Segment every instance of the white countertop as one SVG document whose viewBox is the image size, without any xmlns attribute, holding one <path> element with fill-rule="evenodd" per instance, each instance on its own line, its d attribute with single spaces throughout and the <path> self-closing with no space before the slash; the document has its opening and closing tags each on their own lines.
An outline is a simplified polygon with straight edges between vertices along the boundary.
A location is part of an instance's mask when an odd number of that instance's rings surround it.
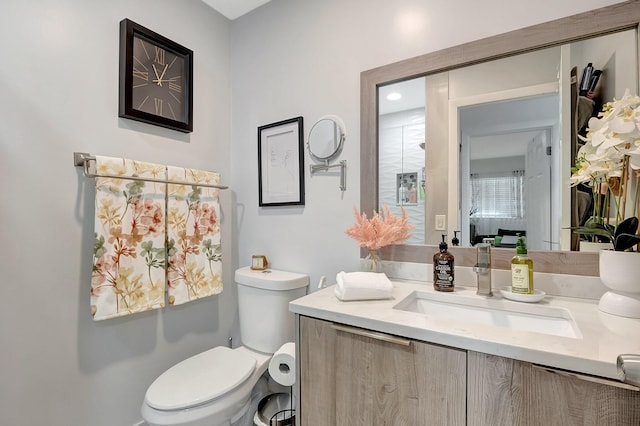
<svg viewBox="0 0 640 426">
<path fill-rule="evenodd" d="M 504 327 L 486 326 L 460 321 L 446 321 L 423 314 L 393 309 L 396 304 L 415 291 L 436 293 L 429 282 L 392 280 L 394 287 L 392 299 L 371 301 L 340 301 L 335 297 L 333 286 L 315 292 L 290 303 L 290 310 L 298 314 L 433 343 L 515 359 L 561 369 L 614 379 L 618 379 L 616 361 L 619 354 L 640 354 L 640 320 L 614 316 L 598 310 L 598 301 L 548 295 L 538 304 L 565 308 L 569 310 L 583 338 L 560 337 L 534 332 L 514 331 Z M 456 286 L 455 294 L 476 297 L 475 288 Z M 493 299 L 518 304 L 523 303 L 504 300 L 495 288 Z"/>
</svg>

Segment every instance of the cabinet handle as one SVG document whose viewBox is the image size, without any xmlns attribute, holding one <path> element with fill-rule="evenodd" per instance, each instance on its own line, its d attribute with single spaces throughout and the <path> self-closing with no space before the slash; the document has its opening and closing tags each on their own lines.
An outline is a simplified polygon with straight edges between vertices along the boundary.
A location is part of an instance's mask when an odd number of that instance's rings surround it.
<svg viewBox="0 0 640 426">
<path fill-rule="evenodd" d="M 344 325 L 336 324 L 331 323 L 331 327 L 336 330 L 371 338 L 382 341 L 396 344 L 405 346 L 409 346 L 411 344 L 411 340 L 387 334 L 363 329 Z"/>
<path fill-rule="evenodd" d="M 533 368 L 551 373 L 560 375 L 566 377 L 570 377 L 586 381 L 624 389 L 629 390 L 636 391 L 640 391 L 640 388 L 629 384 L 609 379 L 572 372 L 568 371 L 560 370 L 548 367 L 535 364 L 531 364 Z"/>
</svg>

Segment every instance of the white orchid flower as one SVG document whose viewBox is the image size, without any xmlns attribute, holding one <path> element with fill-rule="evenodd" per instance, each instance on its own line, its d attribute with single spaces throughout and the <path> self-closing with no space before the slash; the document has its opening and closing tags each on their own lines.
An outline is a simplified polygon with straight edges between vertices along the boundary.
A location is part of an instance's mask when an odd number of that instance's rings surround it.
<svg viewBox="0 0 640 426">
<path fill-rule="evenodd" d="M 629 156 L 629 164 L 632 169 L 636 170 L 640 170 L 640 138 L 635 140 L 634 140 L 627 151 L 627 155 Z"/>
<path fill-rule="evenodd" d="M 572 185 L 590 180 L 621 176 L 625 157 L 629 157 L 629 165 L 636 170 L 640 169 L 640 96 L 630 94 L 627 89 L 621 99 L 606 103 L 598 117 L 593 117 L 589 120 L 587 136 L 579 138 L 586 143 L 578 152 L 576 160 L 576 165 L 571 179 Z"/>
</svg>

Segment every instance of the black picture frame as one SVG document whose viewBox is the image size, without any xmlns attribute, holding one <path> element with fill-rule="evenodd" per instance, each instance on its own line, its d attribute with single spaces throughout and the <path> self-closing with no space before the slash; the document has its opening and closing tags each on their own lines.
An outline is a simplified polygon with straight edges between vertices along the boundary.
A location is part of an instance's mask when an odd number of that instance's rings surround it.
<svg viewBox="0 0 640 426">
<path fill-rule="evenodd" d="M 119 117 L 131 119 L 187 133 L 193 131 L 193 51 L 151 30 L 128 19 L 123 19 L 120 23 L 120 47 L 119 70 Z M 134 63 L 133 53 L 134 49 L 133 43 L 136 37 L 154 44 L 177 56 L 184 58 L 186 82 L 182 94 L 182 106 L 184 110 L 184 120 L 175 120 L 136 109 L 133 105 Z"/>
<path fill-rule="evenodd" d="M 297 117 L 258 127 L 258 163 L 259 185 L 259 207 L 280 206 L 300 206 L 305 204 L 304 163 L 304 155 L 303 146 L 304 142 L 303 117 Z"/>
</svg>

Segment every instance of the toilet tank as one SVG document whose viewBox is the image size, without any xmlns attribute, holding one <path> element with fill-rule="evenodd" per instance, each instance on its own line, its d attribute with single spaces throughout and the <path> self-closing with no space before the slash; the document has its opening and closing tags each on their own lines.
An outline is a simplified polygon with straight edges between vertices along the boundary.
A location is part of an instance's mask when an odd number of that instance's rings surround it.
<svg viewBox="0 0 640 426">
<path fill-rule="evenodd" d="M 245 267 L 235 271 L 235 281 L 238 286 L 238 297 L 240 332 L 243 345 L 257 351 L 271 354 L 278 350 L 284 343 L 294 341 L 294 314 L 289 311 L 289 302 L 305 295 L 309 282 L 309 277 L 303 274 L 269 269 L 263 271 L 250 269 L 250 267 Z"/>
</svg>

